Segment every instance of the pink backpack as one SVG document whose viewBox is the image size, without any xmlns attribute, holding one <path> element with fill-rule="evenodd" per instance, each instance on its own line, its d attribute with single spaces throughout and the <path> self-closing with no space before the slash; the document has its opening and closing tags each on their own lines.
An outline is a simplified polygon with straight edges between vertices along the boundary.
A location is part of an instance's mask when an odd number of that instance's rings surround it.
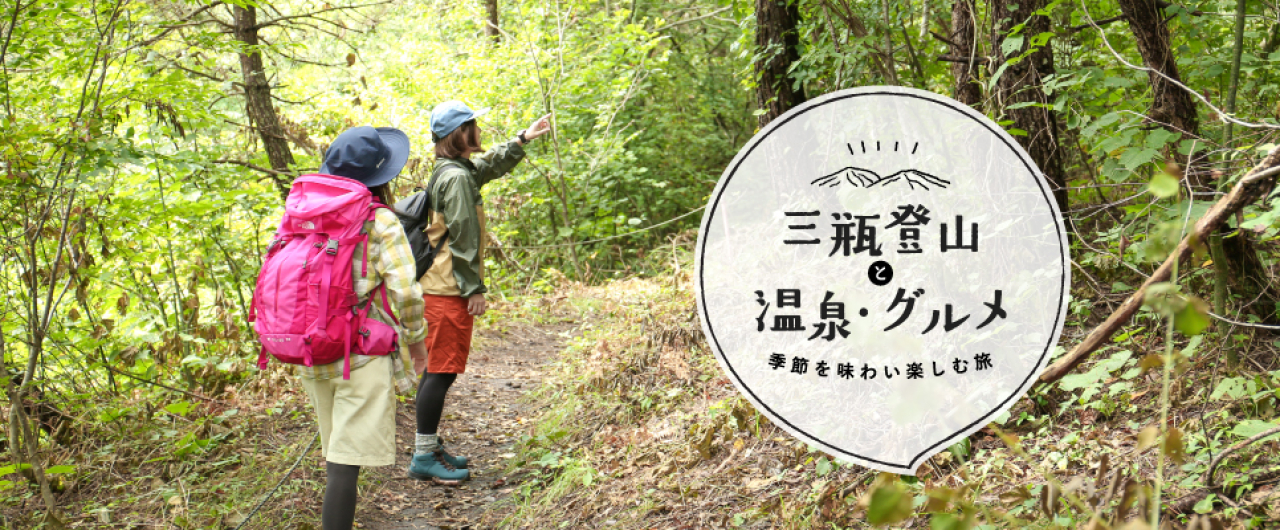
<svg viewBox="0 0 1280 530">
<path fill-rule="evenodd" d="M 296 178 L 286 201 L 286 212 L 267 251 L 256 285 L 249 316 L 262 345 L 258 366 L 265 370 L 268 352 L 281 362 L 310 366 L 328 364 L 343 358 L 343 379 L 350 377 L 350 354 L 387 355 L 397 350 L 397 335 L 394 328 L 368 317 L 371 301 L 361 308 L 353 287 L 353 256 L 358 246 L 364 249 L 360 274 L 367 277 L 368 255 L 364 223 L 374 220 L 377 209 L 388 207 L 377 202 L 363 183 L 354 180 L 330 175 L 312 174 Z M 379 287 L 384 310 L 395 319 L 387 303 L 385 284 Z"/>
</svg>

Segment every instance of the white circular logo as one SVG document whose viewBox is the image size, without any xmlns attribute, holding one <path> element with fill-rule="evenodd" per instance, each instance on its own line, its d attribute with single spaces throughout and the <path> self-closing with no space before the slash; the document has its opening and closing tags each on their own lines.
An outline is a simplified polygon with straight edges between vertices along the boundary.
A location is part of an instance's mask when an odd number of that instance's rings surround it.
<svg viewBox="0 0 1280 530">
<path fill-rule="evenodd" d="M 832 93 L 808 102 L 775 119 L 744 146 L 721 177 L 704 214 L 696 253 L 699 310 L 705 333 L 727 375 L 758 410 L 787 431 L 838 458 L 887 472 L 913 472 L 925 459 L 984 426 L 1024 394 L 1046 364 L 1062 330 L 1070 278 L 1065 231 L 1049 184 L 1022 148 L 992 121 L 956 100 L 924 91 L 894 87 L 866 87 Z"/>
</svg>

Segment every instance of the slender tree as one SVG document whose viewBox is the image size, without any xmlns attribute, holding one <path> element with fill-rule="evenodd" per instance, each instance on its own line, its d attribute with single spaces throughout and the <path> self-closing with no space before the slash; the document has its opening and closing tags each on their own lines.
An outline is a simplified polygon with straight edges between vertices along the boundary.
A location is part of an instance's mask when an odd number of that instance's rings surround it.
<svg viewBox="0 0 1280 530">
<path fill-rule="evenodd" d="M 955 0 L 952 7 L 951 31 L 948 42 L 950 55 L 958 61 L 951 63 L 951 72 L 955 83 L 953 96 L 956 100 L 974 107 L 981 102 L 981 88 L 973 74 L 977 65 L 977 59 L 975 55 L 976 33 L 973 10 L 973 0 Z"/>
<path fill-rule="evenodd" d="M 287 172 L 294 161 L 283 127 L 273 104 L 270 86 L 268 82 L 259 46 L 259 26 L 256 15 L 256 8 L 251 5 L 247 7 L 234 6 L 234 37 L 243 46 L 239 54 L 244 85 L 246 113 L 261 140 L 268 157 L 272 170 L 279 172 Z M 280 179 L 276 179 L 277 186 L 283 195 L 287 192 L 285 185 Z"/>
<path fill-rule="evenodd" d="M 1053 109 L 1043 87 L 1043 80 L 1054 73 L 1053 50 L 1048 42 L 1033 45 L 1036 37 L 1050 31 L 1051 21 L 1048 16 L 1033 14 L 1047 5 L 1045 0 L 992 0 L 993 14 L 1000 27 L 992 46 L 1003 69 L 997 83 L 998 103 L 1013 122 L 1012 126 L 1024 132 L 1016 138 L 1044 174 L 1054 189 L 1054 196 L 1060 210 L 1066 213 L 1068 204 L 1065 173 L 1057 114 Z M 1022 44 L 1007 53 L 1002 45 L 1006 38 L 1022 38 Z M 1011 108 L 1022 103 L 1030 103 L 1034 105 Z"/>
<path fill-rule="evenodd" d="M 495 44 L 501 41 L 501 34 L 499 30 L 499 13 L 497 0 L 485 0 L 486 18 L 486 24 L 484 29 L 485 35 L 492 39 Z"/>
<path fill-rule="evenodd" d="M 755 70 L 758 80 L 756 92 L 758 107 L 766 111 L 758 117 L 760 128 L 788 110 L 802 103 L 807 99 L 803 87 L 794 82 L 788 74 L 791 65 L 799 60 L 799 36 L 797 32 L 800 16 L 797 5 L 787 0 L 757 0 L 755 9 L 757 21 L 756 43 L 759 55 L 755 63 Z"/>
<path fill-rule="evenodd" d="M 1160 0 L 1120 0 L 1119 4 L 1133 34 L 1144 63 L 1149 69 L 1148 76 L 1152 93 L 1152 100 L 1148 116 L 1155 123 L 1172 132 L 1180 133 L 1183 139 L 1199 136 L 1199 125 L 1196 107 L 1190 93 L 1175 84 L 1181 80 L 1170 42 L 1170 35 Z M 1189 183 L 1194 187 L 1203 187 L 1206 173 L 1201 166 L 1202 159 L 1189 160 L 1179 154 L 1172 146 L 1166 152 L 1167 158 L 1179 161 L 1186 170 Z"/>
</svg>

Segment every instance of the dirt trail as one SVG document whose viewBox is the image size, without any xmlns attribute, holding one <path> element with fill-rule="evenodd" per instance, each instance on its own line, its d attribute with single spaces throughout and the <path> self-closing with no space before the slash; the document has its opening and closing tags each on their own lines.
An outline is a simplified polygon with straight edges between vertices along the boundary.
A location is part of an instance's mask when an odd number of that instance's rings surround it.
<svg viewBox="0 0 1280 530">
<path fill-rule="evenodd" d="M 576 326 L 569 324 L 553 324 L 544 326 L 514 326 L 505 334 L 477 329 L 477 339 L 464 374 L 457 379 L 448 396 L 440 431 L 451 453 L 470 458 L 471 480 L 458 487 L 447 487 L 410 479 L 404 474 L 411 457 L 416 424 L 412 400 L 403 404 L 397 416 L 397 445 L 401 448 L 396 465 L 369 469 L 367 480 L 376 486 L 362 493 L 357 515 L 358 527 L 369 530 L 416 530 L 493 528 L 512 508 L 503 502 L 519 484 L 504 473 L 503 463 L 535 414 L 518 398 L 539 386 L 543 376 L 543 369 L 569 338 L 577 333 Z"/>
</svg>

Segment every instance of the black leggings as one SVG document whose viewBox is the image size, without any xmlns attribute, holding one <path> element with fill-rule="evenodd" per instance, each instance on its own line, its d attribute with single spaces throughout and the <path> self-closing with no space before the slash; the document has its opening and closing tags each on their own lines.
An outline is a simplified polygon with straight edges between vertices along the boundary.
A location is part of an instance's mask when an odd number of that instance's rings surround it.
<svg viewBox="0 0 1280 530">
<path fill-rule="evenodd" d="M 445 398 L 450 387 L 456 379 L 458 374 L 450 373 L 430 373 L 424 372 L 420 380 L 415 403 L 418 434 L 436 434 L 442 414 Z"/>
<path fill-rule="evenodd" d="M 323 530 L 352 530 L 357 499 L 357 488 L 360 466 L 339 464 L 331 462 L 326 462 L 326 487 L 322 511 L 322 524 Z"/>
</svg>

